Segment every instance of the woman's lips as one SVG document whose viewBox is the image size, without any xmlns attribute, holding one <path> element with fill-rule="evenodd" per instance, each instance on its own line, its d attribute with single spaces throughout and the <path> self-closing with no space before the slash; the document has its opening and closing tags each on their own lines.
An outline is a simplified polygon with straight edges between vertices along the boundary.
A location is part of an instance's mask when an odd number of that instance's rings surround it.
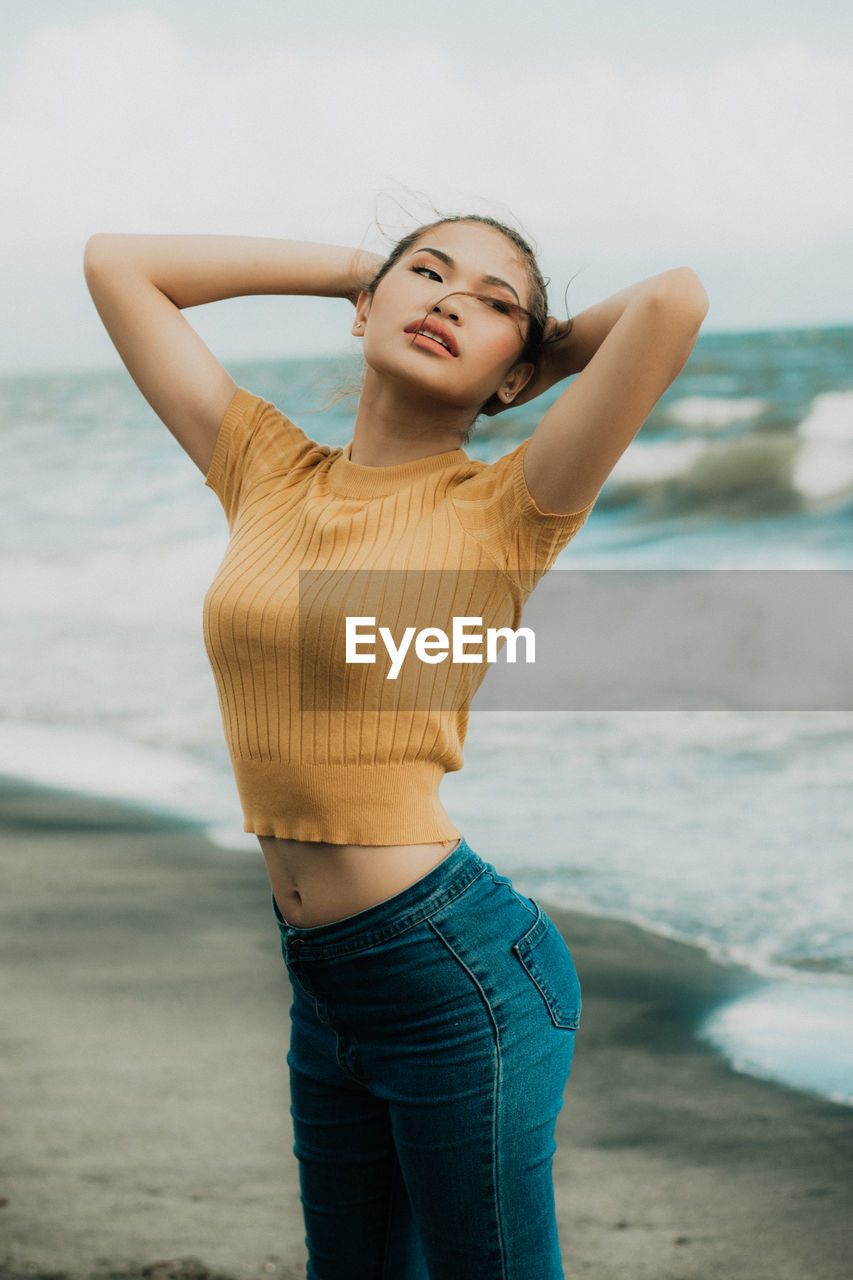
<svg viewBox="0 0 853 1280">
<path fill-rule="evenodd" d="M 458 354 L 458 348 L 455 337 L 450 329 L 438 322 L 427 319 L 414 322 L 406 326 L 404 332 L 412 335 L 412 344 L 440 355 L 455 358 Z"/>
</svg>

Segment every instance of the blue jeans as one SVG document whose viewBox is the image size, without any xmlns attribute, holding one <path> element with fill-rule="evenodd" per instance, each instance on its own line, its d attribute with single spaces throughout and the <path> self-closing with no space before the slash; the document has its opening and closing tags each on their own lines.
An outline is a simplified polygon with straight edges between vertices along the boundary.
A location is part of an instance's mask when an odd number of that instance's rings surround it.
<svg viewBox="0 0 853 1280">
<path fill-rule="evenodd" d="M 308 1253 L 307 1280 L 555 1280 L 563 1276 L 556 1223 L 552 1168 L 555 1125 L 571 1063 L 581 1003 L 579 982 L 569 950 L 555 926 L 535 901 L 521 895 L 462 840 L 438 866 L 401 893 L 349 918 L 308 929 L 287 925 L 273 901 L 292 987 L 290 1069 L 291 1103 Z"/>
</svg>

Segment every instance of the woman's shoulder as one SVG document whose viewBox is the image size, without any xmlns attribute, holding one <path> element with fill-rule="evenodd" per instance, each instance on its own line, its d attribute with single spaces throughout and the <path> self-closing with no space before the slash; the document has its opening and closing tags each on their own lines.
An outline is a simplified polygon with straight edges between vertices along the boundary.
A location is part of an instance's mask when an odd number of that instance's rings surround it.
<svg viewBox="0 0 853 1280">
<path fill-rule="evenodd" d="M 470 472 L 462 476 L 454 492 L 454 499 L 467 508 L 488 503 L 498 503 L 513 511 L 520 517 L 536 524 L 546 524 L 561 528 L 574 526 L 580 517 L 586 518 L 595 503 L 591 503 L 581 511 L 569 513 L 554 513 L 543 511 L 537 504 L 530 493 L 525 476 L 523 460 L 530 440 L 526 439 L 493 461 L 470 459 Z"/>
<path fill-rule="evenodd" d="M 313 453 L 326 455 L 331 451 L 310 438 L 287 414 L 271 401 L 238 385 L 220 426 L 210 467 L 205 477 L 205 484 L 216 492 L 229 515 L 238 498 L 259 479 L 274 473 L 288 472 Z"/>
<path fill-rule="evenodd" d="M 524 458 L 528 441 L 525 440 L 492 462 L 473 460 L 470 474 L 462 478 L 453 491 L 452 497 L 460 522 L 465 530 L 485 547 L 491 557 L 518 581 L 526 595 L 584 524 L 594 504 L 574 513 L 552 513 L 541 510 L 529 492 L 524 473 Z"/>
</svg>

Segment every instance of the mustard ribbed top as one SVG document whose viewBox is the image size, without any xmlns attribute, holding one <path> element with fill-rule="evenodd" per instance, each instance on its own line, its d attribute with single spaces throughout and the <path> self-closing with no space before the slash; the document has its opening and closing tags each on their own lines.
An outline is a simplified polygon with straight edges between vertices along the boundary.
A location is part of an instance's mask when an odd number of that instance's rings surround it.
<svg viewBox="0 0 853 1280">
<path fill-rule="evenodd" d="M 524 601 L 593 508 L 572 514 L 543 514 L 529 495 L 521 466 L 527 441 L 491 465 L 472 459 L 460 448 L 391 467 L 369 467 L 352 463 L 349 450 L 317 444 L 271 404 L 239 388 L 223 419 L 206 481 L 223 503 L 231 534 L 226 553 L 204 602 L 204 632 L 247 832 L 306 841 L 378 845 L 443 841 L 460 835 L 438 799 L 442 775 L 460 769 L 470 701 L 488 666 L 420 662 L 411 647 L 398 680 L 387 679 L 390 660 L 377 636 L 374 665 L 345 662 L 345 617 L 372 616 L 399 641 L 407 625 L 451 629 L 452 617 L 482 617 L 482 627 L 519 626 Z"/>
</svg>

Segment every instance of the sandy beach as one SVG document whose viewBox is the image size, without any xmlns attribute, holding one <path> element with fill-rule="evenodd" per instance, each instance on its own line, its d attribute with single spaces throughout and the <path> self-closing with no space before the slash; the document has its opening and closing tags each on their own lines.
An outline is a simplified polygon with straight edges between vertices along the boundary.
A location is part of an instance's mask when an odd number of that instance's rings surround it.
<svg viewBox="0 0 853 1280">
<path fill-rule="evenodd" d="M 4 781 L 0 785 L 0 935 L 2 1006 L 0 1025 L 0 1277 L 170 1277 L 297 1278 L 305 1275 L 305 1253 L 287 1095 L 288 994 L 261 856 L 218 849 L 198 829 L 129 807 Z M 853 1252 L 853 1110 L 737 1074 L 692 1034 L 702 1013 L 755 981 L 745 972 L 718 967 L 698 951 L 626 924 L 561 912 L 543 902 L 573 950 L 586 1000 L 575 1062 L 558 1126 L 555 1182 L 565 1276 L 611 1280 L 848 1280 Z"/>
</svg>

